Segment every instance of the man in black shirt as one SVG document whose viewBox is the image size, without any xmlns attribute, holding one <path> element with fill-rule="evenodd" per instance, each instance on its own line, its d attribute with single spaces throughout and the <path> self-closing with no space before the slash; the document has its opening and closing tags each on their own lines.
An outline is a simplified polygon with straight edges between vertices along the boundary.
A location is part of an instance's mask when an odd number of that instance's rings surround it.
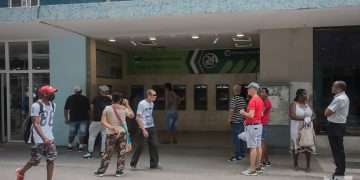
<svg viewBox="0 0 360 180">
<path fill-rule="evenodd" d="M 95 141 L 99 133 L 101 133 L 101 156 L 104 154 L 105 150 L 106 136 L 106 132 L 104 127 L 102 127 L 101 123 L 101 119 L 102 113 L 106 106 L 111 105 L 112 101 L 109 95 L 109 87 L 105 85 L 101 85 L 100 87 L 99 85 L 99 94 L 93 100 L 91 104 L 91 109 L 93 113 L 92 121 L 89 128 L 88 153 L 83 156 L 84 158 L 88 159 L 93 157 L 93 156 Z"/>
<path fill-rule="evenodd" d="M 78 148 L 79 151 L 83 151 L 84 148 L 86 143 L 87 130 L 89 119 L 90 105 L 89 100 L 86 96 L 82 95 L 82 90 L 79 86 L 75 86 L 74 89 L 74 94 L 68 97 L 65 104 L 64 111 L 65 123 L 69 125 L 70 127 L 69 135 L 68 140 L 68 150 L 73 150 L 73 142 L 77 134 L 79 137 L 80 144 Z"/>
</svg>

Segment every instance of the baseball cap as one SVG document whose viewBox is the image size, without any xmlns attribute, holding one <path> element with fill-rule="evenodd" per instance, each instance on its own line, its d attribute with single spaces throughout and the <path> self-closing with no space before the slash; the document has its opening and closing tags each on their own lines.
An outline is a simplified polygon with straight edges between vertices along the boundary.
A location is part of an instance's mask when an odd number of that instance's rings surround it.
<svg viewBox="0 0 360 180">
<path fill-rule="evenodd" d="M 110 90 L 108 86 L 106 85 L 101 85 L 100 87 L 99 85 L 99 90 L 103 92 L 108 92 Z"/>
<path fill-rule="evenodd" d="M 260 90 L 260 85 L 259 84 L 255 82 L 250 82 L 252 83 L 248 84 L 247 88 L 249 89 L 250 88 L 254 88 L 258 90 L 259 88 Z"/>
<path fill-rule="evenodd" d="M 38 93 L 43 95 L 44 94 L 53 94 L 57 92 L 58 90 L 56 88 L 49 85 L 45 85 L 41 87 L 40 87 L 38 91 Z"/>
<path fill-rule="evenodd" d="M 81 92 L 82 90 L 80 86 L 74 86 L 73 88 L 74 92 Z"/>
</svg>

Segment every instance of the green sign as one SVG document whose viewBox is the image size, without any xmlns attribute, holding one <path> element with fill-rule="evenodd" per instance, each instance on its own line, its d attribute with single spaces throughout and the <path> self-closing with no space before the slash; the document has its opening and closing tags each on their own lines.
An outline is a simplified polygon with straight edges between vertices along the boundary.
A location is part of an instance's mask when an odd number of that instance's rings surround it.
<svg viewBox="0 0 360 180">
<path fill-rule="evenodd" d="M 192 50 L 194 51 L 171 49 L 158 49 L 154 50 L 138 51 L 135 53 L 131 53 L 128 62 L 128 74 L 187 74 L 191 73 L 196 74 L 215 74 L 238 73 L 255 73 L 259 71 L 259 49 L 248 49 L 244 50 L 234 49 L 208 50 Z"/>
</svg>

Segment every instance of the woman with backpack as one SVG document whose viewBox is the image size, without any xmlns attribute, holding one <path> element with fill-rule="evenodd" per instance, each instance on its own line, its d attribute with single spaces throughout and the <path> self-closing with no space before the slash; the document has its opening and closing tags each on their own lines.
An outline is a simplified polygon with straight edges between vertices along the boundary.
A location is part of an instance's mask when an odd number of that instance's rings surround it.
<svg viewBox="0 0 360 180">
<path fill-rule="evenodd" d="M 106 152 L 102 158 L 100 166 L 98 170 L 94 174 L 99 177 L 103 177 L 110 163 L 112 155 L 116 152 L 118 156 L 117 159 L 117 170 L 115 176 L 119 177 L 123 175 L 125 166 L 126 155 L 131 149 L 131 142 L 126 121 L 126 118 L 134 118 L 134 113 L 129 104 L 128 100 L 123 98 L 123 95 L 119 93 L 114 93 L 112 96 L 112 105 L 106 106 L 102 114 L 101 121 L 102 126 L 106 129 L 107 138 L 106 143 Z"/>
</svg>

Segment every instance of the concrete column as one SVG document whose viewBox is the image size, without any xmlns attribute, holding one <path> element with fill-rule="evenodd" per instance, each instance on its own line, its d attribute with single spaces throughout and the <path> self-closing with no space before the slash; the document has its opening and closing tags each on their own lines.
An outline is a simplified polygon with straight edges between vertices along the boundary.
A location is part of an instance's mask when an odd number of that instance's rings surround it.
<svg viewBox="0 0 360 180">
<path fill-rule="evenodd" d="M 65 37 L 59 37 L 50 39 L 50 80 L 51 84 L 59 89 L 59 92 L 57 93 L 55 101 L 57 106 L 55 115 L 54 130 L 54 134 L 58 145 L 63 145 L 67 144 L 68 128 L 64 122 L 63 110 L 65 102 L 67 97 L 73 93 L 73 86 L 78 85 L 84 89 L 84 93 L 86 93 L 87 81 L 87 60 L 86 37 L 81 36 L 76 34 L 70 34 Z"/>
</svg>

